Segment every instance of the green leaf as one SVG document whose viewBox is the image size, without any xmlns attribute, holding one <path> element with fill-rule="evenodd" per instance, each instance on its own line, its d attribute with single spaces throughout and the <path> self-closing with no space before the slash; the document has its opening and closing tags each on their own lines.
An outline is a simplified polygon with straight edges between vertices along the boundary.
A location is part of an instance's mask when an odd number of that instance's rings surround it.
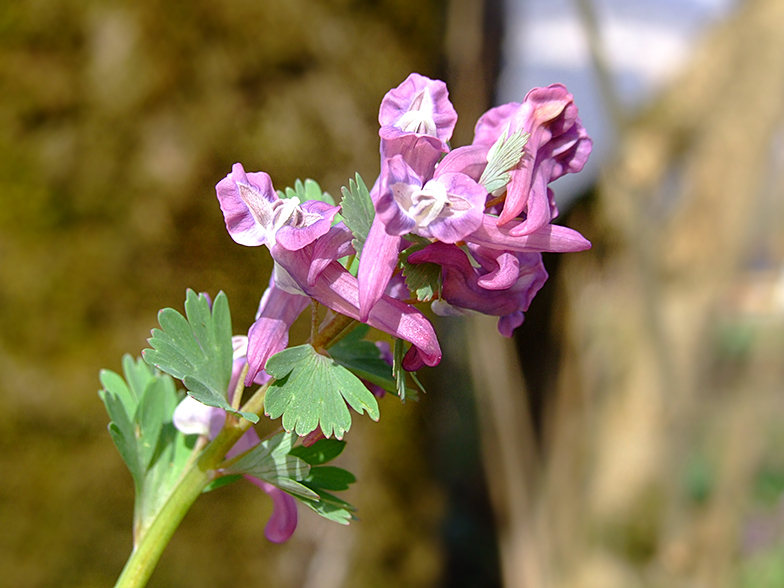
<svg viewBox="0 0 784 588">
<path fill-rule="evenodd" d="M 305 505 L 321 516 L 327 519 L 347 526 L 351 520 L 357 520 L 353 513 L 356 509 L 351 505 L 325 492 L 318 495 L 319 500 L 299 500 Z"/>
<path fill-rule="evenodd" d="M 402 366 L 403 361 L 405 354 L 405 350 L 403 340 L 395 337 L 393 351 L 393 372 L 396 382 L 396 392 L 404 404 L 406 397 L 406 373 Z"/>
<path fill-rule="evenodd" d="M 523 156 L 523 149 L 530 135 L 519 130 L 507 138 L 508 130 L 507 127 L 489 151 L 487 157 L 488 163 L 478 182 L 491 194 L 506 187 L 510 179 L 509 171 L 517 165 Z"/>
<path fill-rule="evenodd" d="M 315 200 L 324 202 L 333 206 L 335 206 L 334 198 L 328 193 L 323 191 L 320 186 L 315 180 L 307 179 L 304 181 L 297 179 L 293 188 L 287 187 L 285 191 L 278 190 L 277 193 L 281 199 L 288 199 L 297 197 L 301 203 L 310 200 Z"/>
<path fill-rule="evenodd" d="M 329 354 L 336 362 L 345 367 L 357 376 L 370 383 L 379 386 L 389 392 L 398 394 L 397 383 L 392 371 L 392 367 L 381 357 L 381 353 L 374 343 L 363 339 L 369 330 L 368 325 L 360 325 L 329 349 Z M 407 395 L 416 397 L 416 390 L 408 387 Z"/>
<path fill-rule="evenodd" d="M 305 499 L 299 500 L 321 516 L 344 525 L 348 525 L 350 521 L 355 519 L 354 513 L 356 510 L 354 506 L 328 492 L 328 490 L 346 490 L 349 484 L 353 483 L 357 480 L 351 473 L 341 469 L 327 466 L 328 467 L 315 467 L 311 469 L 311 475 L 302 483 L 317 494 L 317 500 Z"/>
<path fill-rule="evenodd" d="M 313 489 L 317 488 L 332 491 L 336 491 L 347 490 L 351 484 L 356 482 L 356 477 L 345 469 L 332 466 L 312 467 L 310 473 L 303 483 Z"/>
<path fill-rule="evenodd" d="M 418 302 L 428 302 L 439 295 L 441 289 L 442 269 L 438 264 L 428 262 L 416 264 L 409 263 L 407 260 L 402 262 L 402 271 L 407 287 L 415 296 Z"/>
<path fill-rule="evenodd" d="M 368 189 L 358 172 L 354 179 L 350 179 L 348 188 L 342 187 L 341 192 L 343 197 L 341 203 L 341 211 L 345 224 L 351 231 L 354 237 L 352 244 L 358 256 L 360 255 L 375 216 L 375 210 Z"/>
<path fill-rule="evenodd" d="M 211 482 L 203 489 L 202 493 L 206 493 L 222 487 L 227 486 L 238 481 L 242 479 L 242 475 L 236 474 L 218 477 Z"/>
<path fill-rule="evenodd" d="M 197 294 L 188 288 L 185 305 L 186 318 L 174 309 L 168 308 L 161 310 L 158 317 L 162 329 L 153 329 L 152 336 L 148 341 L 153 348 L 143 350 L 144 361 L 183 381 L 191 396 L 206 405 L 219 408 L 240 415 L 254 423 L 258 421 L 258 415 L 236 411 L 227 402 L 227 391 L 232 369 L 231 319 L 227 298 L 223 292 L 218 292 L 211 310 L 209 299 L 203 294 Z"/>
<path fill-rule="evenodd" d="M 289 453 L 301 459 L 312 466 L 317 466 L 328 462 L 339 456 L 342 452 L 345 446 L 345 441 L 334 439 L 321 439 L 309 447 L 301 446 L 294 447 Z"/>
<path fill-rule="evenodd" d="M 282 423 L 285 431 L 294 431 L 303 437 L 320 426 L 326 438 L 332 435 L 340 440 L 351 425 L 351 416 L 346 403 L 361 415 L 365 410 L 374 421 L 379 419 L 379 411 L 376 399 L 358 378 L 331 358 L 318 354 L 309 344 L 283 350 L 269 359 L 265 368 L 267 373 L 277 379 L 270 385 L 265 398 L 265 413 L 273 419 L 283 416 Z"/>
<path fill-rule="evenodd" d="M 109 432 L 133 478 L 136 494 L 134 513 L 134 537 L 137 544 L 171 493 L 178 480 L 195 444 L 196 436 L 186 436 L 176 430 L 171 421 L 174 410 L 184 395 L 183 391 L 177 391 L 172 378 L 155 371 L 140 358 L 136 361 L 127 355 L 123 358 L 124 378 L 114 372 L 102 371 L 100 377 L 103 388 L 99 393 L 110 416 Z"/>
<path fill-rule="evenodd" d="M 317 500 L 317 496 L 312 490 L 296 482 L 306 479 L 310 473 L 310 465 L 303 460 L 289 453 L 296 439 L 292 433 L 284 432 L 258 444 L 245 455 L 224 471 L 234 474 L 247 474 L 266 481 L 296 496 Z"/>
</svg>

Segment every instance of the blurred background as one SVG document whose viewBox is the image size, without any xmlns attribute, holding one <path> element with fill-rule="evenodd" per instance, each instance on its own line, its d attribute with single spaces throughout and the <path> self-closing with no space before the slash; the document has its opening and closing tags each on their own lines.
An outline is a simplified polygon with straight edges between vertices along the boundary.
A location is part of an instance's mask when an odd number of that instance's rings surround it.
<svg viewBox="0 0 784 588">
<path fill-rule="evenodd" d="M 181 309 L 186 288 L 229 294 L 235 333 L 248 329 L 271 268 L 265 250 L 236 246 L 227 235 L 213 188 L 238 160 L 249 170 L 267 170 L 278 189 L 310 176 L 335 196 L 356 170 L 370 183 L 378 173 L 377 114 L 381 97 L 413 71 L 445 80 L 460 118 L 452 146 L 469 143 L 477 116 L 491 105 L 523 98 L 530 86 L 566 82 L 597 145 L 590 167 L 573 181 L 555 182 L 564 221 L 595 244 L 590 252 L 546 257 L 550 277 L 512 341 L 497 336 L 492 318 L 438 321 L 445 362 L 420 374 L 429 392 L 416 404 L 383 398 L 380 423 L 356 418 L 342 463 L 360 478 L 350 496 L 362 521 L 345 528 L 301 511 L 299 528 L 287 545 L 271 545 L 262 537 L 271 502 L 251 485 L 235 484 L 200 498 L 173 539 L 150 586 L 395 587 L 760 588 L 784 585 L 784 0 L 660 2 L 605 0 L 291 0 L 200 2 L 30 0 L 0 5 L 0 568 L 5 586 L 112 586 L 131 549 L 132 482 L 106 432 L 107 417 L 96 393 L 100 368 L 119 370 L 123 353 L 140 354 L 161 306 Z"/>
</svg>

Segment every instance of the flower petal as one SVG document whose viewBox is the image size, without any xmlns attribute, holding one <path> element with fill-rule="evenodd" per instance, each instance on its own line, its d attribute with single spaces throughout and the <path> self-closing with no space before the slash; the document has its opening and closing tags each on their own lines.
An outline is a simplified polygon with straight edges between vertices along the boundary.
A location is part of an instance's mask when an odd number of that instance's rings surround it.
<svg viewBox="0 0 784 588">
<path fill-rule="evenodd" d="M 296 529 L 298 521 L 298 516 L 296 502 L 294 498 L 282 490 L 267 482 L 251 476 L 245 476 L 247 479 L 267 493 L 273 501 L 273 510 L 269 520 L 265 528 L 265 536 L 270 542 L 277 543 L 282 543 L 288 540 L 292 535 Z"/>
</svg>

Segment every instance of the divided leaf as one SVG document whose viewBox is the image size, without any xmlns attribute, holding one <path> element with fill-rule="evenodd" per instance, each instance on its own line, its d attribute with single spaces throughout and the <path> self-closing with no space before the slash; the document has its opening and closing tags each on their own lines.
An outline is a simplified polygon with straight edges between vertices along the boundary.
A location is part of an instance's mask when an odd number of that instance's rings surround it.
<svg viewBox="0 0 784 588">
<path fill-rule="evenodd" d="M 488 163 L 478 182 L 491 194 L 506 187 L 510 179 L 509 171 L 517 165 L 523 156 L 523 149 L 529 138 L 529 134 L 518 130 L 507 138 L 508 131 L 507 127 L 488 152 L 487 159 Z"/>
<path fill-rule="evenodd" d="M 298 482 L 305 479 L 309 474 L 311 469 L 309 464 L 303 460 L 289 453 L 297 437 L 291 433 L 285 431 L 257 445 L 239 460 L 225 470 L 231 474 L 247 474 L 268 482 L 285 491 L 299 498 L 318 499 L 318 495 Z"/>
<path fill-rule="evenodd" d="M 341 192 L 343 197 L 341 203 L 341 212 L 345 224 L 351 231 L 354 237 L 352 244 L 358 257 L 360 255 L 375 216 L 375 210 L 368 190 L 360 175 L 356 172 L 355 179 L 350 179 L 348 188 L 342 187 Z"/>
<path fill-rule="evenodd" d="M 231 319 L 227 297 L 220 291 L 211 307 L 208 297 L 188 289 L 185 304 L 186 318 L 174 309 L 167 308 L 160 311 L 158 317 L 161 329 L 152 329 L 152 336 L 148 341 L 153 348 L 143 350 L 144 361 L 183 381 L 191 396 L 206 405 L 219 408 L 240 415 L 253 422 L 258 422 L 258 416 L 251 413 L 242 413 L 233 409 L 227 401 L 227 388 L 230 380 L 232 367 Z"/>
<path fill-rule="evenodd" d="M 276 379 L 270 386 L 265 396 L 265 413 L 273 419 L 283 416 L 282 423 L 285 431 L 295 431 L 297 435 L 304 436 L 320 427 L 326 437 L 334 436 L 340 440 L 351 425 L 351 416 L 346 403 L 361 415 L 365 410 L 374 421 L 379 419 L 379 411 L 376 399 L 355 375 L 331 358 L 318 354 L 311 345 L 306 344 L 284 350 L 268 359 L 265 370 Z"/>
<path fill-rule="evenodd" d="M 372 384 L 379 386 L 389 392 L 398 394 L 397 382 L 392 370 L 392 366 L 383 359 L 380 351 L 374 343 L 363 339 L 369 330 L 368 325 L 361 325 L 335 344 L 329 348 L 329 354 L 336 362 L 348 369 L 358 377 Z M 416 398 L 417 394 L 415 389 L 407 388 L 406 396 Z"/>
<path fill-rule="evenodd" d="M 123 359 L 124 377 L 104 369 L 99 376 L 104 389 L 98 392 L 110 416 L 109 432 L 134 481 L 136 496 L 134 514 L 134 536 L 136 544 L 167 499 L 176 484 L 195 443 L 195 436 L 187 437 L 175 429 L 171 421 L 174 410 L 184 394 L 177 391 L 171 377 L 157 373 L 139 358 L 136 362 L 127 354 Z"/>
<path fill-rule="evenodd" d="M 289 453 L 301 459 L 312 466 L 318 466 L 333 460 L 341 454 L 345 446 L 346 442 L 341 440 L 333 439 L 321 439 L 309 447 L 301 446 L 294 447 Z"/>
<path fill-rule="evenodd" d="M 302 483 L 318 495 L 318 500 L 299 499 L 300 501 L 321 516 L 333 521 L 346 525 L 355 518 L 353 514 L 356 509 L 350 504 L 330 494 L 328 490 L 343 490 L 356 481 L 355 477 L 348 471 L 331 466 L 319 467 L 337 457 L 342 451 L 345 445 L 344 441 L 333 439 L 321 439 L 309 447 L 299 446 L 292 449 L 290 453 L 309 463 L 312 467 L 309 475 Z"/>
<path fill-rule="evenodd" d="M 437 264 L 429 262 L 413 264 L 405 260 L 401 262 L 403 275 L 408 289 L 416 298 L 420 302 L 428 302 L 438 296 L 441 288 L 442 268 Z"/>
</svg>

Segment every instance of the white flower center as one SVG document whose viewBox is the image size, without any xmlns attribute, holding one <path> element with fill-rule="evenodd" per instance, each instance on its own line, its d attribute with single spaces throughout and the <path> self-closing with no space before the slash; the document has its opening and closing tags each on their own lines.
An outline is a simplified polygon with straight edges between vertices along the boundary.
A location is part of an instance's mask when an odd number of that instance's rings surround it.
<svg viewBox="0 0 784 588">
<path fill-rule="evenodd" d="M 431 180 L 421 188 L 407 184 L 399 183 L 392 186 L 393 195 L 396 201 L 410 217 L 414 219 L 419 228 L 425 228 L 442 214 L 446 210 L 450 209 L 451 205 L 445 186 L 436 180 Z"/>
<path fill-rule="evenodd" d="M 397 122 L 395 126 L 405 132 L 437 136 L 437 128 L 433 116 L 435 108 L 432 98 L 429 93 L 423 90 L 414 99 L 409 107 L 409 109 Z"/>
</svg>

